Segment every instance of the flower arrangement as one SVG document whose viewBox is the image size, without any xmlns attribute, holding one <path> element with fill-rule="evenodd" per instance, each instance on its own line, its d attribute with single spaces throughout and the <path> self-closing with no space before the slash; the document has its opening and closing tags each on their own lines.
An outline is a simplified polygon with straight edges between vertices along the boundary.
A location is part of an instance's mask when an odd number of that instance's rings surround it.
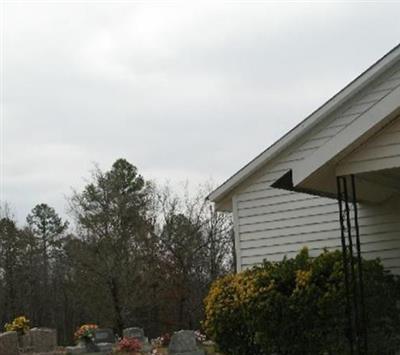
<svg viewBox="0 0 400 355">
<path fill-rule="evenodd" d="M 86 341 L 84 342 L 92 341 L 94 337 L 95 331 L 98 327 L 96 324 L 85 324 L 81 326 L 80 326 L 74 334 L 74 337 L 77 342 L 80 341 Z"/>
<path fill-rule="evenodd" d="M 117 349 L 120 352 L 128 353 L 134 355 L 139 353 L 141 349 L 141 344 L 138 339 L 129 337 L 124 337 L 118 342 Z"/>
<path fill-rule="evenodd" d="M 4 329 L 7 331 L 15 331 L 22 335 L 26 333 L 30 328 L 29 323 L 30 323 L 29 319 L 24 316 L 21 316 L 17 317 L 10 323 L 5 324 Z"/>
<path fill-rule="evenodd" d="M 193 333 L 195 333 L 196 341 L 201 344 L 205 342 L 207 339 L 206 335 L 200 332 L 202 331 L 199 330 L 197 330 Z"/>
<path fill-rule="evenodd" d="M 153 347 L 157 348 L 166 347 L 168 346 L 171 340 L 171 335 L 168 333 L 166 333 L 154 339 L 152 339 L 151 343 Z"/>
</svg>

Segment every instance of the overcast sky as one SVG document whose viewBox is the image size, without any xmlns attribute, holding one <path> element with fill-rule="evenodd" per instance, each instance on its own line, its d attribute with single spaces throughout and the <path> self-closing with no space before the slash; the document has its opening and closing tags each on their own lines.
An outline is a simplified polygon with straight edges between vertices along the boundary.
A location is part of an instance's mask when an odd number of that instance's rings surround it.
<svg viewBox="0 0 400 355">
<path fill-rule="evenodd" d="M 114 160 L 123 156 L 136 166 L 145 178 L 176 184 L 187 179 L 194 184 L 213 178 L 216 184 L 222 182 L 309 114 L 375 61 L 396 45 L 400 38 L 399 3 L 294 3 L 251 1 L 199 2 L 126 1 L 122 2 L 91 1 L 18 1 L 2 2 L 1 85 L 1 201 L 10 203 L 17 218 L 21 221 L 35 204 L 43 202 L 55 207 L 60 214 L 65 214 L 65 196 L 71 195 L 71 187 L 81 189 L 95 161 L 104 169 L 109 169 Z"/>
</svg>

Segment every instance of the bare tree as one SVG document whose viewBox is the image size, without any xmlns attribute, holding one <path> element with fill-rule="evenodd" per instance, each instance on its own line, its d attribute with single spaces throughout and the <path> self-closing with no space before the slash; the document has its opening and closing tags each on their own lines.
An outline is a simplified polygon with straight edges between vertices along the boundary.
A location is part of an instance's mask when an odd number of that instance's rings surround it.
<svg viewBox="0 0 400 355">
<path fill-rule="evenodd" d="M 189 328 L 198 327 L 203 315 L 203 299 L 207 292 L 211 282 L 220 276 L 230 271 L 232 263 L 231 259 L 232 253 L 231 231 L 232 225 L 231 216 L 214 211 L 213 205 L 205 199 L 208 191 L 201 186 L 195 195 L 190 195 L 188 185 L 184 187 L 180 196 L 172 191 L 167 185 L 157 193 L 159 205 L 159 228 L 158 240 L 160 259 L 168 273 L 169 283 L 164 285 L 164 292 L 168 294 L 167 298 L 174 297 L 173 306 L 175 310 L 175 326 Z"/>
</svg>

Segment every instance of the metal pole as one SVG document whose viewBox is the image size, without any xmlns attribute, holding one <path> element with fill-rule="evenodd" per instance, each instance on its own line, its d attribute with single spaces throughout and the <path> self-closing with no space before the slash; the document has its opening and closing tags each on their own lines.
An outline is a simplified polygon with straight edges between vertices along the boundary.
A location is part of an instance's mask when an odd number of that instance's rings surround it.
<svg viewBox="0 0 400 355">
<path fill-rule="evenodd" d="M 358 271 L 359 282 L 360 296 L 361 314 L 362 320 L 362 326 L 364 349 L 366 355 L 368 352 L 368 342 L 367 319 L 365 301 L 364 286 L 363 271 L 361 255 L 360 234 L 359 224 L 358 219 L 358 213 L 357 198 L 356 189 L 355 176 L 351 174 L 352 194 L 353 206 L 354 214 L 354 218 L 356 238 L 357 253 Z"/>
<path fill-rule="evenodd" d="M 344 177 L 344 198 L 346 214 L 347 229 L 347 233 L 349 244 L 350 259 L 351 273 L 351 279 L 353 291 L 353 301 L 355 320 L 355 325 L 356 345 L 357 353 L 361 355 L 361 351 L 360 336 L 359 332 L 360 328 L 359 318 L 358 301 L 358 285 L 356 273 L 355 268 L 355 260 L 353 247 L 351 218 L 349 201 L 348 198 L 349 196 L 347 184 L 347 179 L 348 178 Z"/>
<path fill-rule="evenodd" d="M 343 265 L 345 281 L 346 301 L 346 307 L 345 307 L 348 323 L 348 327 L 347 336 L 349 340 L 350 346 L 350 351 L 351 355 L 355 354 L 354 353 L 353 325 L 353 319 L 352 315 L 351 310 L 349 279 L 348 265 L 347 254 L 347 248 L 346 243 L 345 232 L 344 213 L 343 208 L 342 189 L 341 182 L 343 178 L 337 176 L 337 196 L 339 208 L 339 212 L 341 231 L 342 257 L 343 255 Z"/>
</svg>

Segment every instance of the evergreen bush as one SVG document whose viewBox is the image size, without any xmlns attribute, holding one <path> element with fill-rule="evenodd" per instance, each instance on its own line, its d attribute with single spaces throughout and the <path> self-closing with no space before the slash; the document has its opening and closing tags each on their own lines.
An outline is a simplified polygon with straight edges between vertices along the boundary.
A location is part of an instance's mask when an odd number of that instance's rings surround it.
<svg viewBox="0 0 400 355">
<path fill-rule="evenodd" d="M 317 257 L 311 258 L 305 248 L 294 258 L 290 259 L 286 258 L 279 262 L 265 262 L 261 265 L 234 275 L 230 275 L 216 281 L 213 285 L 205 301 L 206 309 L 206 317 L 204 327 L 210 337 L 217 342 L 221 350 L 228 355 L 255 355 L 268 354 L 291 355 L 350 354 L 346 332 L 348 324 L 345 310 L 346 298 L 342 260 L 342 253 L 338 251 L 325 251 Z M 398 277 L 385 270 L 379 260 L 362 260 L 364 276 L 365 300 L 370 354 L 391 354 L 400 348 L 400 281 Z"/>
</svg>

